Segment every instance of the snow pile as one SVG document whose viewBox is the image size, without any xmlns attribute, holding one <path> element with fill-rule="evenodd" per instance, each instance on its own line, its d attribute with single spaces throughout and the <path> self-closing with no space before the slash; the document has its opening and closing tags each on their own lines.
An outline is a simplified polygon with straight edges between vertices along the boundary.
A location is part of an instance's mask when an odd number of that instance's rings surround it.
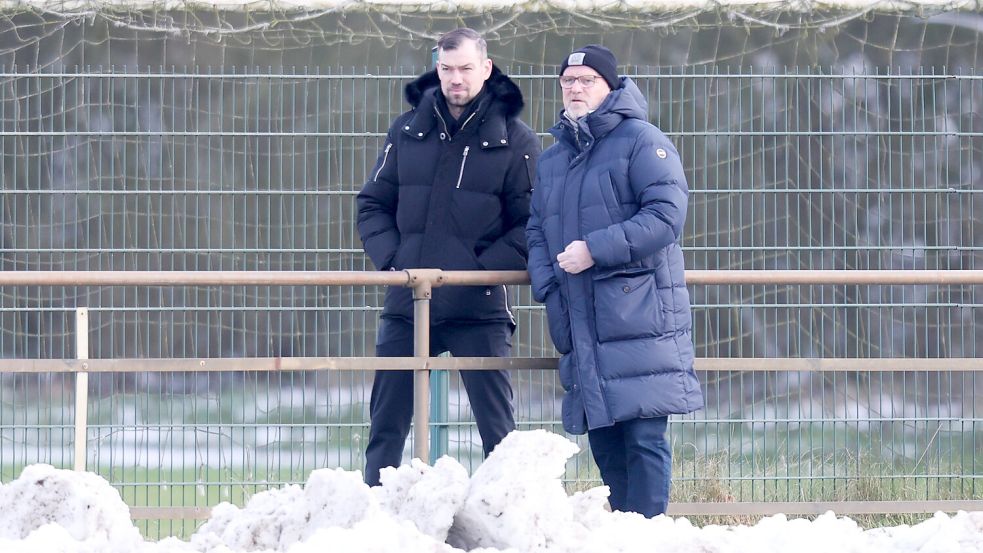
<svg viewBox="0 0 983 553">
<path fill-rule="evenodd" d="M 447 456 L 439 458 L 432 469 L 417 458 L 409 464 L 397 468 L 384 468 L 380 474 L 381 486 L 373 488 L 382 509 L 397 519 L 411 521 L 419 531 L 441 542 L 446 541 L 456 514 L 464 503 L 468 492 L 468 472 L 457 462 Z"/>
<path fill-rule="evenodd" d="M 467 491 L 468 477 L 464 467 L 446 456 L 431 467 L 418 460 L 398 468 L 384 469 L 381 475 L 382 486 L 371 489 L 363 483 L 360 473 L 325 469 L 313 471 L 305 487 L 289 486 L 256 494 L 242 510 L 225 502 L 213 509 L 212 517 L 192 537 L 187 551 L 209 552 L 288 551 L 295 553 L 326 550 L 324 544 L 332 544 L 328 550 L 347 551 L 455 551 L 444 543 L 455 514 L 464 502 Z M 181 549 L 185 544 L 167 539 L 162 545 Z"/>
<path fill-rule="evenodd" d="M 44 553 L 51 551 L 126 553 L 139 550 L 143 544 L 143 538 L 131 521 L 128 508 L 115 489 L 98 475 L 56 469 L 48 465 L 33 465 L 24 469 L 18 479 L 6 485 L 0 485 L 0 551 L 7 553 L 19 552 Z"/>
<path fill-rule="evenodd" d="M 589 497 L 594 501 L 586 501 L 581 497 L 569 498 L 560 483 L 566 461 L 578 451 L 579 447 L 563 437 L 540 430 L 525 432 L 514 432 L 507 436 L 473 475 L 464 506 L 457 515 L 448 543 L 467 550 L 478 547 L 513 548 L 522 551 L 563 551 L 580 549 L 573 546 L 583 545 L 578 532 L 571 532 L 571 527 L 583 527 L 575 519 L 575 507 L 586 509 L 585 516 L 590 517 L 605 509 L 607 494 L 606 487 Z"/>
<path fill-rule="evenodd" d="M 305 487 L 290 485 L 281 489 L 264 491 L 252 497 L 243 509 L 224 502 L 213 509 L 212 516 L 190 540 L 195 551 L 212 551 L 222 545 L 232 551 L 284 551 L 294 543 L 306 541 L 320 528 L 352 529 L 359 521 L 377 518 L 380 514 L 369 490 L 361 481 L 358 473 L 350 473 L 340 470 L 320 470 L 312 472 Z"/>
<path fill-rule="evenodd" d="M 570 553 L 587 551 L 601 553 L 739 553 L 798 552 L 944 553 L 983 552 L 983 513 L 940 514 L 918 525 L 865 530 L 851 520 L 828 513 L 814 520 L 788 520 L 782 515 L 766 518 L 754 526 L 710 526 L 698 529 L 683 518 L 658 517 L 648 520 L 637 514 L 607 512 L 607 488 L 599 487 L 568 497 L 560 479 L 567 461 L 578 448 L 563 437 L 542 431 L 511 433 L 469 480 L 465 469 L 451 458 L 442 458 L 432 467 L 418 461 L 382 472 L 380 488 L 367 488 L 358 472 L 324 469 L 313 472 L 305 486 L 289 486 L 256 494 L 242 509 L 225 503 L 213 509 L 212 516 L 187 542 L 172 538 L 155 543 L 142 540 L 117 492 L 98 476 L 37 465 L 26 468 L 18 479 L 0 487 L 0 550 L 4 553 L 324 553 L 357 551 L 361 553 Z"/>
</svg>

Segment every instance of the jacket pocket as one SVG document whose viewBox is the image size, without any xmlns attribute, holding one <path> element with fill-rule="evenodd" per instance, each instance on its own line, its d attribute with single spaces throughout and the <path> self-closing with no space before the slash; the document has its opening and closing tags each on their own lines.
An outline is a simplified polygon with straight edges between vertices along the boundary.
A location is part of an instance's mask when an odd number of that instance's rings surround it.
<svg viewBox="0 0 983 553">
<path fill-rule="evenodd" d="M 390 151 L 393 145 L 392 143 L 387 143 L 384 149 L 382 160 L 379 166 L 374 175 L 373 180 L 375 182 L 377 182 L 381 173 L 386 166 L 389 157 Z"/>
<path fill-rule="evenodd" d="M 663 332 L 664 324 L 661 299 L 658 293 L 654 273 L 648 269 L 637 271 L 598 275 L 594 281 L 594 305 L 596 330 L 599 342 L 626 340 L 658 336 Z"/>
<path fill-rule="evenodd" d="M 610 173 L 605 172 L 600 176 L 599 183 L 599 191 L 610 218 L 613 223 L 618 223 L 622 221 L 620 196 L 616 186 L 611 177 Z"/>
<path fill-rule="evenodd" d="M 468 153 L 469 155 L 470 146 L 465 146 L 462 154 L 462 158 L 457 179 L 456 188 L 460 189 L 464 175 L 464 172 L 467 161 Z"/>
<path fill-rule="evenodd" d="M 572 349 L 572 339 L 567 305 L 558 288 L 552 291 L 547 295 L 545 303 L 547 314 L 547 319 L 550 335 L 556 350 L 562 354 L 568 354 Z"/>
<path fill-rule="evenodd" d="M 535 176 L 534 162 L 529 154 L 523 154 L 527 177 L 529 184 L 530 190 L 533 190 L 535 183 Z"/>
<path fill-rule="evenodd" d="M 398 246 L 388 266 L 388 270 L 395 271 L 403 270 L 408 268 L 404 266 L 405 262 L 406 251 L 405 244 L 401 242 Z"/>
</svg>

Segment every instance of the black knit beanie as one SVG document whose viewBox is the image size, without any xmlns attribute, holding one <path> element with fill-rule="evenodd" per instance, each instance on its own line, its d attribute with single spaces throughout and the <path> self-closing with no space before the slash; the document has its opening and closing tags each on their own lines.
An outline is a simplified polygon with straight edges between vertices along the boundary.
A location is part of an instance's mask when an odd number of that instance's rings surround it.
<svg viewBox="0 0 983 553">
<path fill-rule="evenodd" d="M 561 77 L 568 66 L 581 65 L 593 68 L 608 84 L 612 91 L 621 87 L 617 69 L 617 61 L 613 53 L 606 47 L 595 44 L 590 44 L 576 50 L 567 56 L 561 65 L 559 73 Z"/>
</svg>

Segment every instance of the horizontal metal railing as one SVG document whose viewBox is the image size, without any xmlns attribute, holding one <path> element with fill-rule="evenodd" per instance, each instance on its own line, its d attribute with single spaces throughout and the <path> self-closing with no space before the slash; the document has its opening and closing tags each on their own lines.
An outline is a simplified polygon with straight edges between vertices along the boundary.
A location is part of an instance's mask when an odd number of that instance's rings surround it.
<svg viewBox="0 0 983 553">
<path fill-rule="evenodd" d="M 0 285 L 41 286 L 181 286 L 216 285 L 226 286 L 249 285 L 384 285 L 419 286 L 429 280 L 431 287 L 446 285 L 475 285 L 530 284 L 528 274 L 523 271 L 446 271 L 426 269 L 413 269 L 401 271 L 24 271 L 0 272 Z M 866 285 L 870 284 L 893 285 L 983 285 L 983 270 L 687 270 L 686 281 L 688 285 Z"/>
<path fill-rule="evenodd" d="M 429 357 L 429 301 L 432 287 L 455 285 L 529 284 L 528 274 L 520 271 L 449 271 L 417 269 L 391 272 L 363 271 L 38 271 L 0 272 L 0 286 L 80 286 L 315 285 L 334 286 L 355 285 L 404 286 L 412 288 L 415 308 L 414 357 L 383 358 L 367 357 L 186 358 L 178 359 L 87 359 L 86 308 L 77 309 L 77 339 L 78 359 L 0 359 L 0 372 L 76 372 L 76 469 L 85 470 L 87 375 L 91 372 L 361 370 L 414 370 L 414 420 L 429 421 L 429 370 L 465 370 L 496 369 L 535 370 L 556 370 L 557 359 L 538 357 L 492 358 L 466 357 Z M 688 285 L 847 285 L 870 284 L 907 285 L 983 285 L 983 271 L 969 270 L 882 271 L 878 270 L 732 271 L 693 271 L 686 272 Z M 701 371 L 983 371 L 982 358 L 862 358 L 697 358 L 694 367 Z M 983 510 L 983 501 L 917 501 L 836 502 L 803 504 L 783 502 L 673 503 L 670 515 L 704 515 L 815 514 L 831 510 L 841 513 L 916 513 L 963 510 Z M 130 514 L 136 519 L 199 519 L 208 517 L 210 509 L 200 507 L 133 507 Z M 414 429 L 414 456 L 429 462 L 428 424 L 415 424 Z"/>
<path fill-rule="evenodd" d="M 482 370 L 495 369 L 518 370 L 556 370 L 558 358 L 544 357 L 428 357 L 281 357 L 241 358 L 179 358 L 73 359 L 0 359 L 0 373 L 66 372 L 70 373 L 230 371 L 247 372 L 397 370 Z M 693 360 L 696 371 L 729 371 L 758 372 L 795 371 L 838 372 L 852 371 L 877 372 L 916 371 L 921 372 L 966 372 L 983 371 L 983 358 L 761 358 L 720 358 L 704 357 Z"/>
</svg>

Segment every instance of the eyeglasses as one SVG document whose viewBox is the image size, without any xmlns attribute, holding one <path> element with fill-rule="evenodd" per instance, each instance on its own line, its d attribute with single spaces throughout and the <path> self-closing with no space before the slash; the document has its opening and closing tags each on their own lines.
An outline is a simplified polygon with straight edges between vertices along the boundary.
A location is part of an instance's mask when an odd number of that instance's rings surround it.
<svg viewBox="0 0 983 553">
<path fill-rule="evenodd" d="M 589 88 L 594 85 L 598 77 L 595 75 L 584 75 L 579 77 L 571 76 L 561 76 L 559 80 L 561 88 L 566 89 L 572 88 L 575 82 L 579 82 L 583 88 Z"/>
</svg>

